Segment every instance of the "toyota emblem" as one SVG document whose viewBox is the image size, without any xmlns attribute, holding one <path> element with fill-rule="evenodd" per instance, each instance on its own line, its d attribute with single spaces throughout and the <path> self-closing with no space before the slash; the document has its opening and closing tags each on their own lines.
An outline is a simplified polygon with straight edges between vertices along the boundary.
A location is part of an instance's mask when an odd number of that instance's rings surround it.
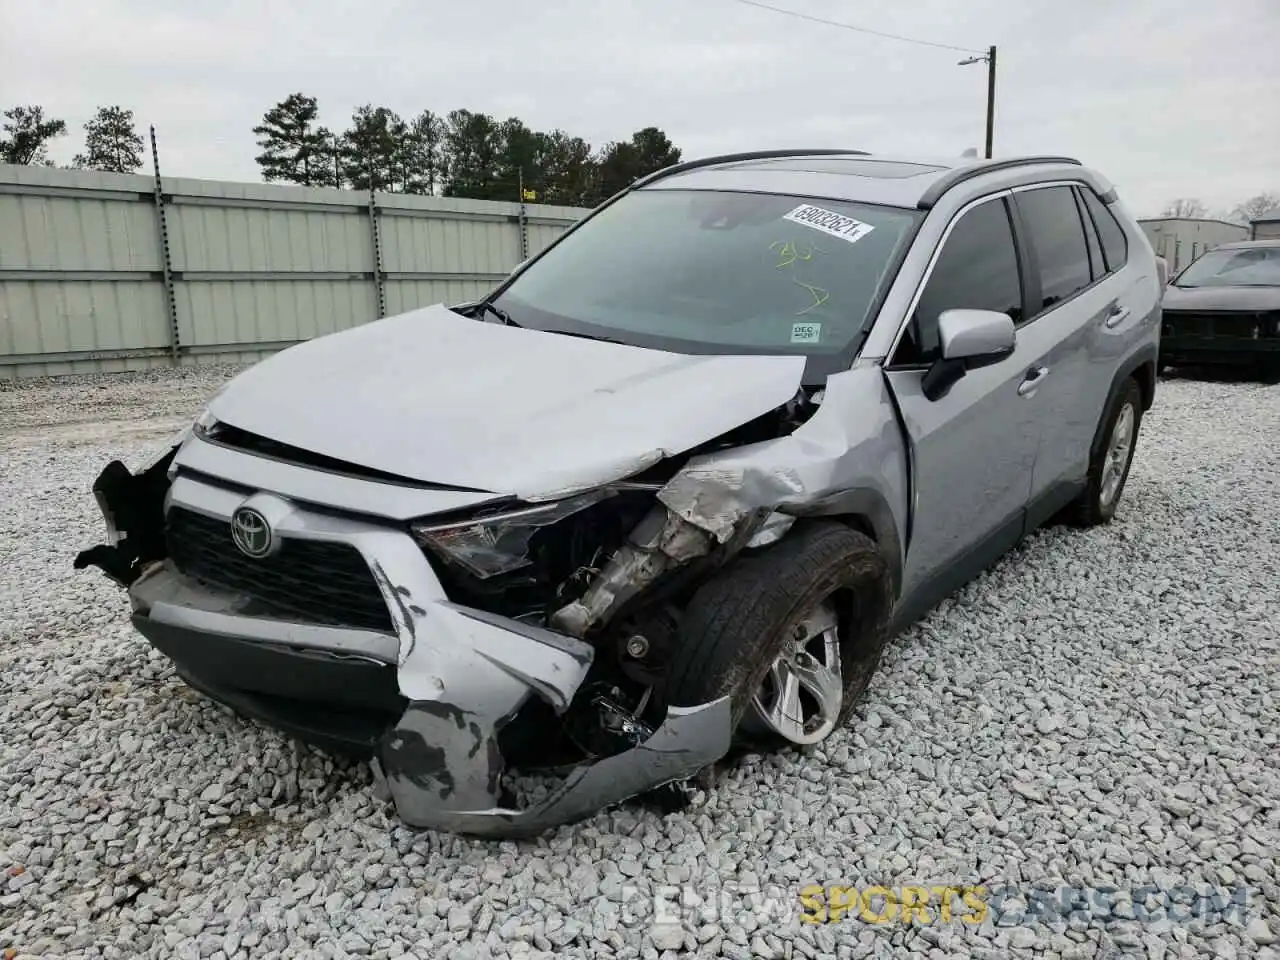
<svg viewBox="0 0 1280 960">
<path fill-rule="evenodd" d="M 270 525 L 261 513 L 251 507 L 240 507 L 233 515 L 231 521 L 232 539 L 240 551 L 251 558 L 260 559 L 270 554 L 274 545 L 274 536 Z"/>
</svg>

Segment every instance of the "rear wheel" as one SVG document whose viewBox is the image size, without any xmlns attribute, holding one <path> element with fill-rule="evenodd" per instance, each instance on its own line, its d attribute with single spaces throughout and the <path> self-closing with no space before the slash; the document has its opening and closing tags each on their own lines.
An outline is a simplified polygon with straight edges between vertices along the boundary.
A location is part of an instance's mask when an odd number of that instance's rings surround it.
<svg viewBox="0 0 1280 960">
<path fill-rule="evenodd" d="M 1124 384 L 1104 415 L 1103 428 L 1095 444 L 1085 489 L 1068 510 L 1068 519 L 1079 526 L 1092 526 L 1108 523 L 1114 516 L 1127 479 L 1135 450 L 1142 414 L 1142 393 L 1137 381 L 1130 377 Z"/>
<path fill-rule="evenodd" d="M 806 746 L 821 741 L 842 725 L 871 680 L 885 643 L 892 594 L 887 567 L 873 540 L 836 522 L 799 523 L 788 538 L 759 554 L 743 555 L 701 587 L 685 610 L 668 674 L 667 702 L 687 707 L 730 695 L 738 739 Z"/>
</svg>

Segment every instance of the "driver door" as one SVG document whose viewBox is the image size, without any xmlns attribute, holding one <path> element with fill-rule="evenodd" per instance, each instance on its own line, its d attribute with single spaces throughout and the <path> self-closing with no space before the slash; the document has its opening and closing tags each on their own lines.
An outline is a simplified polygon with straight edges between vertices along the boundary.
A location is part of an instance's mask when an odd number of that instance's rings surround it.
<svg viewBox="0 0 1280 960">
<path fill-rule="evenodd" d="M 951 222 L 928 272 L 911 318 L 885 369 L 910 439 L 913 510 L 905 562 L 901 613 L 913 618 L 956 589 L 1016 543 L 1021 535 L 1040 439 L 1039 368 L 1050 347 L 1027 326 L 1019 326 L 1014 353 L 999 361 L 970 369 L 944 396 L 930 401 L 920 386 L 926 369 L 940 356 L 937 321 L 944 309 L 963 308 L 995 310 L 1009 314 L 1018 325 L 1026 313 L 1021 274 L 1006 194 L 983 199 L 962 210 Z"/>
</svg>

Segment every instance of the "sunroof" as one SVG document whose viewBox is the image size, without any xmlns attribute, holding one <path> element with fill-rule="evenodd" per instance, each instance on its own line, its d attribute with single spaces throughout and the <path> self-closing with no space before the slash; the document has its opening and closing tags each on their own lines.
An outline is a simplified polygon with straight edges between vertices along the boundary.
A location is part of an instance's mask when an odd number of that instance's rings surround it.
<svg viewBox="0 0 1280 960">
<path fill-rule="evenodd" d="M 853 157 L 819 157 L 790 157 L 778 159 L 750 161 L 740 164 L 732 164 L 722 169 L 745 167 L 796 172 L 830 173 L 878 179 L 903 179 L 922 174 L 943 171 L 946 167 L 908 162 L 868 159 Z"/>
</svg>

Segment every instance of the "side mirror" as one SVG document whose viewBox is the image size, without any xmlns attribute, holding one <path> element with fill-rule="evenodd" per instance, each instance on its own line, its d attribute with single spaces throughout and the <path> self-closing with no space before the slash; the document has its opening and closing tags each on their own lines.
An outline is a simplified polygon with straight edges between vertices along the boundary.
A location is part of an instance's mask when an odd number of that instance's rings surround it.
<svg viewBox="0 0 1280 960">
<path fill-rule="evenodd" d="M 996 311 L 965 309 L 953 309 L 942 312 L 938 322 L 940 346 L 943 359 L 951 360 L 981 360 L 1001 358 L 1013 352 L 1016 341 L 1016 333 L 1013 321 L 1007 314 Z"/>
<path fill-rule="evenodd" d="M 971 369 L 1000 361 L 1012 353 L 1016 345 L 1016 329 L 1010 315 L 996 311 L 965 309 L 953 309 L 942 312 L 938 321 L 938 327 L 941 356 L 926 372 L 921 383 L 922 392 L 931 401 L 940 399 Z"/>
</svg>

